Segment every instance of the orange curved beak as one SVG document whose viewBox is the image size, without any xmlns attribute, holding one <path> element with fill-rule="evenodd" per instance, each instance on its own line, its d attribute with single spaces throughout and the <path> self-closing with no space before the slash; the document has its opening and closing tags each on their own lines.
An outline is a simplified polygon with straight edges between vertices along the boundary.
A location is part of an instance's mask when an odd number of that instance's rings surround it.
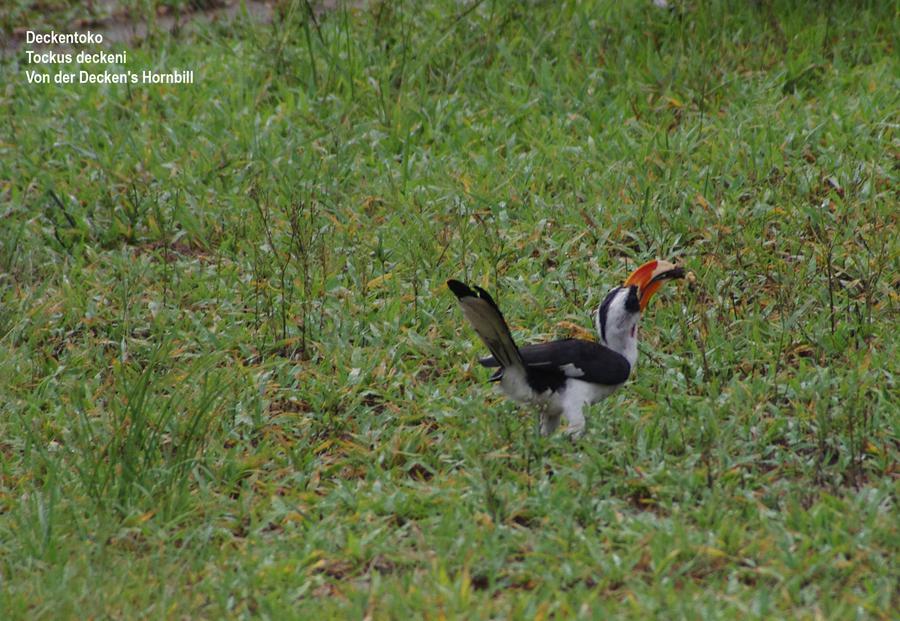
<svg viewBox="0 0 900 621">
<path fill-rule="evenodd" d="M 662 260 L 653 260 L 642 265 L 630 275 L 623 285 L 627 287 L 635 284 L 638 288 L 639 300 L 641 311 L 644 310 L 653 294 L 660 288 L 665 280 L 680 278 L 684 277 L 684 269 L 669 262 Z"/>
</svg>

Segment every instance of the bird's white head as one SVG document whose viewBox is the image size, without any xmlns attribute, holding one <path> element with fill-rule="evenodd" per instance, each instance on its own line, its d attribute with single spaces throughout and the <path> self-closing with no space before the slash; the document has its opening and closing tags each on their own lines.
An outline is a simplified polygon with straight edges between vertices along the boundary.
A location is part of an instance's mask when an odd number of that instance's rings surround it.
<svg viewBox="0 0 900 621">
<path fill-rule="evenodd" d="M 594 313 L 594 321 L 602 343 L 611 349 L 623 355 L 633 367 L 637 358 L 637 337 L 639 320 L 650 299 L 666 280 L 684 277 L 684 270 L 667 261 L 653 260 L 642 265 L 630 275 L 623 285 L 610 291 Z"/>
</svg>

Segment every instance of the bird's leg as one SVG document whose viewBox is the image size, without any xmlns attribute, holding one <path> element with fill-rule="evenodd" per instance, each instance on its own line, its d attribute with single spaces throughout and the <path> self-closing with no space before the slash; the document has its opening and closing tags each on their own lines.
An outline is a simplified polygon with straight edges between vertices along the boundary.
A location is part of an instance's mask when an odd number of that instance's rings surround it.
<svg viewBox="0 0 900 621">
<path fill-rule="evenodd" d="M 564 408 L 563 413 L 567 422 L 567 428 L 565 432 L 567 436 L 574 440 L 580 438 L 584 433 L 586 424 L 583 411 L 584 405 L 583 403 L 575 407 Z"/>
<path fill-rule="evenodd" d="M 560 412 L 551 410 L 545 407 L 540 409 L 540 431 L 542 436 L 550 436 L 558 427 L 561 419 Z"/>
</svg>

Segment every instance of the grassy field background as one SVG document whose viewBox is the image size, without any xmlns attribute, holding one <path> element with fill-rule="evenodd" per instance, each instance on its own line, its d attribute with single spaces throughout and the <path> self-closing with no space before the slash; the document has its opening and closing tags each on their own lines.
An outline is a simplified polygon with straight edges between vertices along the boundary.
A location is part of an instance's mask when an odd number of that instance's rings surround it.
<svg viewBox="0 0 900 621">
<path fill-rule="evenodd" d="M 3 52 L 0 98 L 0 608 L 3 618 L 437 618 L 890 619 L 900 607 L 898 557 L 898 195 L 900 96 L 897 2 L 675 2 L 671 11 L 643 2 L 432 2 L 341 6 L 312 18 L 305 3 L 280 2 L 268 24 L 238 16 L 170 34 L 159 29 L 129 44 L 129 69 L 194 69 L 194 86 L 29 86 L 22 49 Z M 534 418 L 494 394 L 474 360 L 484 352 L 442 283 L 451 277 L 474 281 L 494 292 L 521 343 L 566 336 L 635 265 L 655 256 L 680 261 L 695 277 L 658 295 L 644 318 L 641 360 L 629 386 L 590 411 L 585 439 L 536 438 Z M 6 31 L 31 25 L 64 28 L 75 8 L 18 1 L 0 19 Z"/>
</svg>

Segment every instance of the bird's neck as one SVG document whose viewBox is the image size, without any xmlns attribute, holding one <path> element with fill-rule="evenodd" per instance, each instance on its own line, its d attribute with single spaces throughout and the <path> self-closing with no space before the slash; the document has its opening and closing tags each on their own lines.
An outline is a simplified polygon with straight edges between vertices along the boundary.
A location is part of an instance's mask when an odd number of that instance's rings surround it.
<svg viewBox="0 0 900 621">
<path fill-rule="evenodd" d="M 625 357 L 632 369 L 635 367 L 638 356 L 638 326 L 636 322 L 630 329 L 619 331 L 607 331 L 606 338 L 604 344 L 610 349 L 620 354 Z"/>
</svg>

